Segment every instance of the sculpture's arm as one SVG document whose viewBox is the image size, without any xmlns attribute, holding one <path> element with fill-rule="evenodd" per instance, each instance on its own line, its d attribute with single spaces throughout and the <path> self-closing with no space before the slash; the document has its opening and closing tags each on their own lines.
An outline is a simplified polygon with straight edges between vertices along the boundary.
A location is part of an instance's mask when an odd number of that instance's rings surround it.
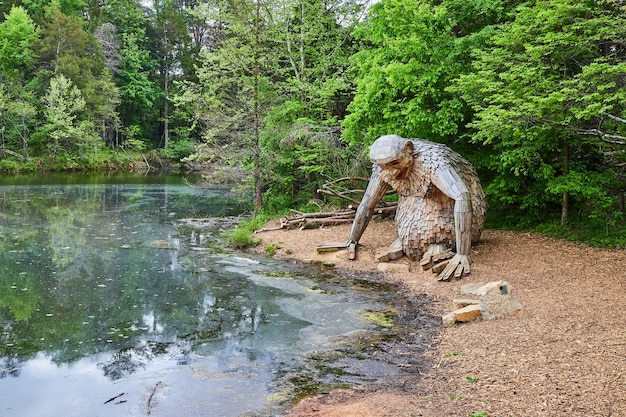
<svg viewBox="0 0 626 417">
<path fill-rule="evenodd" d="M 446 164 L 438 169 L 433 182 L 441 191 L 455 201 L 454 211 L 456 254 L 450 261 L 447 267 L 441 273 L 438 278 L 440 280 L 448 280 L 453 274 L 457 279 L 472 272 L 470 267 L 471 261 L 470 253 L 471 245 L 471 238 L 472 218 L 473 214 L 472 207 L 471 195 L 467 186 L 453 167 Z"/>
<path fill-rule="evenodd" d="M 373 170 L 364 195 L 357 209 L 348 240 L 345 245 L 349 248 L 349 259 L 355 259 L 356 253 L 356 245 L 360 239 L 373 215 L 375 207 L 385 194 L 389 185 L 381 180 L 381 168 L 374 164 Z"/>
</svg>

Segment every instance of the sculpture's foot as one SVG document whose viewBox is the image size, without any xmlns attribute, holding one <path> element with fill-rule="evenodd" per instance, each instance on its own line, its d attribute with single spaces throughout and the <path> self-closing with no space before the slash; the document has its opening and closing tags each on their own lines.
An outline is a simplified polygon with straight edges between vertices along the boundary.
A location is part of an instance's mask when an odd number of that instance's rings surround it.
<svg viewBox="0 0 626 417">
<path fill-rule="evenodd" d="M 381 248 L 376 250 L 375 255 L 375 259 L 379 262 L 387 262 L 399 259 L 404 256 L 403 250 L 391 247 L 387 247 L 385 248 Z"/>
<path fill-rule="evenodd" d="M 402 249 L 403 248 L 402 241 L 400 238 L 397 238 L 390 246 L 390 248 L 398 249 Z"/>
<path fill-rule="evenodd" d="M 431 267 L 433 272 L 438 273 L 440 272 L 447 266 L 448 260 L 454 256 L 454 254 L 446 245 L 440 244 L 431 244 L 422 257 L 420 264 L 424 270 L 431 269 Z"/>
<path fill-rule="evenodd" d="M 389 247 L 381 248 L 377 249 L 375 253 L 375 259 L 379 262 L 387 262 L 399 259 L 403 257 L 404 253 L 402 247 L 402 241 L 398 237 Z"/>
<path fill-rule="evenodd" d="M 439 274 L 438 279 L 440 281 L 448 281 L 452 277 L 459 279 L 466 275 L 469 275 L 471 272 L 471 259 L 470 255 L 460 255 L 456 254 L 451 260 L 445 262 L 446 264 L 445 269 Z"/>
</svg>

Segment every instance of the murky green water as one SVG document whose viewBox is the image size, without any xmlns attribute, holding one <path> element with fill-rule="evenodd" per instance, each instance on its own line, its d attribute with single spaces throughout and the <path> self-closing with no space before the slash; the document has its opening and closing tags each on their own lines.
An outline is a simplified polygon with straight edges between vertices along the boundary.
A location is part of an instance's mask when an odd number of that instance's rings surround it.
<svg viewBox="0 0 626 417">
<path fill-rule="evenodd" d="M 335 280 L 321 279 L 318 272 L 236 253 L 219 253 L 219 235 L 247 205 L 225 188 L 199 190 L 171 177 L 96 177 L 64 176 L 42 180 L 34 177 L 0 178 L 0 189 L 0 415 L 5 416 L 185 416 L 234 416 L 250 413 L 275 413 L 268 399 L 279 397 L 279 379 L 304 367 L 304 360 L 311 352 L 336 349 L 348 334 L 375 328 L 363 319 L 363 311 L 385 309 L 374 291 L 350 289 Z"/>
</svg>

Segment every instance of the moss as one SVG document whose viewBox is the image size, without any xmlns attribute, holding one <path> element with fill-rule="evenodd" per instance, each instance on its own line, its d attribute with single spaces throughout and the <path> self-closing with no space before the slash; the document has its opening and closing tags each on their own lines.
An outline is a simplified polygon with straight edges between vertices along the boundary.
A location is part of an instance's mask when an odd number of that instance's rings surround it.
<svg viewBox="0 0 626 417">
<path fill-rule="evenodd" d="M 382 327 L 391 328 L 393 327 L 395 323 L 394 319 L 397 314 L 393 311 L 388 310 L 386 311 L 368 311 L 363 314 L 364 318 L 366 321 Z"/>
</svg>

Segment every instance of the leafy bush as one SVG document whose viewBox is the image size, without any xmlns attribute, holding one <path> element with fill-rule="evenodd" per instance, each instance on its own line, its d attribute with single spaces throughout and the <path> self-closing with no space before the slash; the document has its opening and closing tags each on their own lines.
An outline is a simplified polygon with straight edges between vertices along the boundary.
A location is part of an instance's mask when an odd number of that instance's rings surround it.
<svg viewBox="0 0 626 417">
<path fill-rule="evenodd" d="M 159 150 L 160 154 L 165 158 L 172 160 L 179 161 L 189 156 L 194 153 L 197 145 L 197 143 L 193 140 L 185 138 L 171 141 L 168 147 Z"/>
</svg>

